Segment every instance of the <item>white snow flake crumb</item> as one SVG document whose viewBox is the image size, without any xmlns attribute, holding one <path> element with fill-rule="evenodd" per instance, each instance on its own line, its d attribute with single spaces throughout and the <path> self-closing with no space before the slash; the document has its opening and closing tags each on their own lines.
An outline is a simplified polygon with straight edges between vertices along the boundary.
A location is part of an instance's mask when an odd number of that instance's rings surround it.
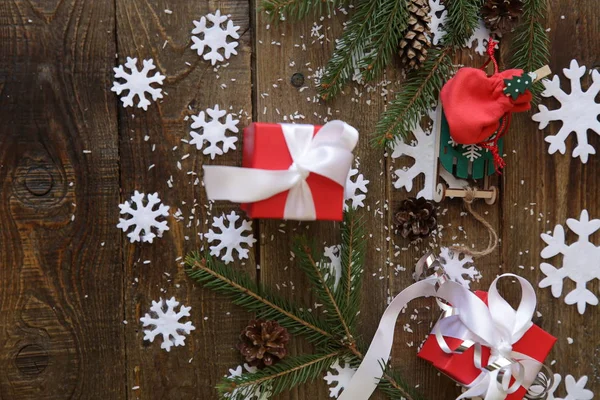
<svg viewBox="0 0 600 400">
<path fill-rule="evenodd" d="M 270 385 L 262 385 L 253 389 L 248 387 L 241 389 L 235 389 L 230 393 L 225 394 L 224 397 L 229 398 L 248 400 L 268 400 L 272 394 L 271 387 Z M 257 373 L 258 369 L 247 364 L 244 364 L 242 368 L 241 364 L 234 369 L 229 369 L 228 379 L 232 379 L 242 377 L 244 369 L 250 374 Z"/>
<path fill-rule="evenodd" d="M 572 375 L 566 375 L 564 384 L 567 394 L 567 396 L 563 398 L 555 397 L 555 393 L 562 380 L 561 374 L 554 374 L 554 382 L 548 393 L 547 397 L 544 397 L 548 400 L 589 400 L 593 399 L 594 395 L 592 391 L 585 388 L 588 380 L 588 377 L 584 375 L 577 382 Z M 537 385 L 532 385 L 529 391 L 535 394 L 540 393 L 545 389 L 541 386 Z"/>
<path fill-rule="evenodd" d="M 366 193 L 368 192 L 367 184 L 369 184 L 370 180 L 365 180 L 363 174 L 359 174 L 358 169 L 351 169 L 348 174 L 345 189 L 345 201 L 344 208 L 346 211 L 349 207 L 348 200 L 351 200 L 351 206 L 354 210 L 359 207 L 364 207 L 364 201 L 366 197 Z M 356 177 L 354 181 L 351 178 Z"/>
<path fill-rule="evenodd" d="M 477 26 L 474 31 L 472 35 L 465 43 L 465 47 L 473 48 L 473 44 L 477 43 L 475 50 L 479 55 L 484 55 L 487 50 L 488 41 L 490 37 L 490 31 L 486 27 L 484 21 L 480 19 Z"/>
<path fill-rule="evenodd" d="M 212 227 L 220 230 L 222 233 L 215 233 L 211 228 L 205 236 L 209 243 L 216 241 L 221 242 L 217 245 L 210 246 L 210 254 L 214 256 L 220 256 L 222 248 L 226 250 L 224 256 L 220 257 L 222 261 L 226 264 L 234 261 L 233 256 L 233 250 L 237 251 L 239 260 L 248 258 L 249 249 L 244 249 L 240 246 L 245 243 L 251 248 L 256 241 L 253 235 L 243 236 L 244 231 L 252 232 L 252 221 L 243 220 L 240 226 L 236 228 L 236 222 L 241 217 L 232 211 L 229 215 L 223 215 L 219 217 L 213 217 L 213 222 Z M 226 227 L 225 223 L 225 217 L 229 223 Z"/>
<path fill-rule="evenodd" d="M 197 50 L 198 56 L 203 56 L 204 60 L 210 60 L 213 66 L 219 61 L 223 61 L 230 58 L 232 54 L 237 55 L 236 47 L 238 46 L 238 41 L 227 42 L 228 36 L 234 39 L 239 39 L 239 34 L 237 33 L 240 28 L 239 26 L 234 26 L 233 22 L 226 16 L 221 16 L 220 10 L 216 10 L 215 14 L 208 14 L 202 17 L 200 21 L 193 21 L 195 27 L 192 31 L 192 35 L 202 35 L 202 37 L 194 36 L 191 37 L 193 44 L 191 48 Z M 225 29 L 220 25 L 227 21 L 227 24 Z M 210 51 L 204 54 L 205 48 L 210 48 Z M 207 28 L 207 21 L 213 24 Z M 223 54 L 218 52 L 223 48 Z"/>
<path fill-rule="evenodd" d="M 164 231 L 170 230 L 166 221 L 158 221 L 158 217 L 167 217 L 169 214 L 169 206 L 161 204 L 160 198 L 158 197 L 158 193 L 148 194 L 146 201 L 145 199 L 146 195 L 135 190 L 131 200 L 119 205 L 121 214 L 128 214 L 132 217 L 128 219 L 120 218 L 117 228 L 121 228 L 125 233 L 130 227 L 135 226 L 134 230 L 127 235 L 132 243 L 138 241 L 152 243 L 155 237 L 161 237 Z M 156 235 L 151 229 L 155 227 Z M 157 210 L 154 206 L 158 206 Z"/>
<path fill-rule="evenodd" d="M 433 35 L 432 40 L 433 45 L 438 45 L 445 35 L 446 33 L 443 26 L 445 24 L 448 13 L 444 6 L 441 2 L 441 0 L 429 0 L 430 12 L 429 11 L 430 20 L 429 27 L 432 34 Z"/>
<path fill-rule="evenodd" d="M 231 149 L 236 150 L 235 144 L 239 139 L 234 136 L 226 136 L 227 130 L 236 133 L 240 132 L 237 126 L 240 120 L 234 120 L 232 115 L 227 113 L 225 110 L 220 110 L 219 106 L 215 104 L 214 109 L 209 108 L 205 111 L 201 111 L 198 116 L 192 116 L 193 122 L 191 126 L 192 129 L 201 129 L 201 133 L 194 131 L 190 132 L 192 139 L 188 144 L 195 145 L 198 150 L 202 149 L 206 141 L 209 145 L 202 152 L 206 155 L 210 154 L 212 160 L 217 155 L 221 155 L 227 152 Z M 206 113 L 212 119 L 206 122 Z M 225 124 L 220 119 L 226 116 Z M 222 142 L 222 149 L 217 145 Z"/>
<path fill-rule="evenodd" d="M 541 238 L 547 245 L 541 252 L 541 257 L 546 260 L 559 254 L 563 254 L 562 267 L 558 269 L 547 263 L 540 263 L 540 269 L 547 276 L 539 282 L 539 287 L 544 288 L 550 286 L 552 294 L 556 299 L 562 295 L 563 281 L 566 277 L 576 283 L 576 288 L 567 294 L 565 298 L 565 303 L 571 305 L 576 304 L 580 314 L 584 314 L 587 304 L 598 305 L 598 298 L 587 287 L 587 283 L 600 278 L 600 246 L 596 246 L 589 241 L 589 237 L 600 229 L 600 219 L 594 219 L 590 221 L 587 210 L 582 210 L 579 220 L 569 218 L 566 223 L 571 230 L 579 236 L 579 240 L 570 245 L 566 244 L 564 227 L 560 224 L 555 226 L 553 235 L 542 233 Z"/>
<path fill-rule="evenodd" d="M 166 301 L 161 298 L 158 302 L 153 300 L 150 310 L 153 314 L 147 314 L 139 320 L 143 323 L 143 327 L 154 326 L 154 329 L 144 330 L 145 335 L 143 340 L 148 340 L 152 343 L 157 335 L 162 335 L 163 341 L 160 347 L 168 352 L 172 346 L 184 346 L 185 338 L 184 334 L 189 334 L 195 328 L 190 321 L 184 323 L 178 322 L 181 318 L 190 316 L 191 307 L 181 306 L 178 312 L 174 310 L 180 303 L 173 297 Z M 151 317 L 156 315 L 156 318 Z"/>
<path fill-rule="evenodd" d="M 546 79 L 542 81 L 546 89 L 542 92 L 542 97 L 554 97 L 562 105 L 558 109 L 550 110 L 544 105 L 539 105 L 539 112 L 533 115 L 532 119 L 539 124 L 539 130 L 546 128 L 551 121 L 562 121 L 562 126 L 556 135 L 549 135 L 545 137 L 545 141 L 550 144 L 548 152 L 553 155 L 557 150 L 564 155 L 566 150 L 565 142 L 570 133 L 575 132 L 577 140 L 577 145 L 572 153 L 572 157 L 579 157 L 582 163 L 587 163 L 589 154 L 596 154 L 595 149 L 588 142 L 587 131 L 591 130 L 600 135 L 600 123 L 597 118 L 600 113 L 600 103 L 596 103 L 595 99 L 600 92 L 600 73 L 594 69 L 591 74 L 593 83 L 585 93 L 582 89 L 580 79 L 586 74 L 586 66 L 580 66 L 573 58 L 569 68 L 562 69 L 564 74 L 570 81 L 571 91 L 568 95 L 560 88 L 560 78 L 555 74 L 551 80 Z"/>
<path fill-rule="evenodd" d="M 114 68 L 116 79 L 125 79 L 125 83 L 114 82 L 111 90 L 119 95 L 125 90 L 129 90 L 129 94 L 120 98 L 124 107 L 133 106 L 134 97 L 138 96 L 138 108 L 142 108 L 146 111 L 150 101 L 146 98 L 145 93 L 149 93 L 154 101 L 163 97 L 161 88 L 152 87 L 151 84 L 155 83 L 162 85 L 165 77 L 158 72 L 153 76 L 148 76 L 148 73 L 156 68 L 152 59 L 147 60 L 143 60 L 143 67 L 141 71 L 137 69 L 137 58 L 133 58 L 127 57 L 127 61 L 124 65 Z M 129 74 L 124 70 L 124 66 L 132 72 Z"/>
<path fill-rule="evenodd" d="M 412 131 L 417 141 L 409 144 L 399 139 L 394 143 L 394 148 L 391 157 L 395 159 L 404 156 L 412 157 L 415 161 L 409 169 L 399 169 L 394 172 L 398 179 L 394 182 L 394 186 L 399 189 L 404 188 L 409 192 L 413 189 L 413 180 L 422 173 L 425 177 L 424 187 L 416 196 L 431 200 L 433 197 L 436 180 L 434 174 L 437 161 L 435 153 L 435 137 L 430 130 L 425 131 L 418 123 Z M 435 111 L 431 110 L 428 115 L 435 121 Z"/>
<path fill-rule="evenodd" d="M 340 360 L 338 359 L 331 365 L 330 369 L 334 370 L 337 374 L 332 374 L 331 371 L 328 371 L 324 378 L 324 379 L 330 387 L 329 390 L 330 394 L 329 396 L 334 398 L 338 398 L 341 391 L 343 391 L 345 387 L 349 385 L 350 381 L 355 373 L 357 369 L 351 367 L 347 361 L 343 361 L 344 366 L 340 366 Z M 334 385 L 332 385 L 333 382 L 338 382 Z"/>
<path fill-rule="evenodd" d="M 341 276 L 342 272 L 341 255 L 341 245 L 332 245 L 334 246 L 324 247 L 324 253 L 323 258 L 329 259 L 328 260 L 325 265 L 321 266 L 326 269 L 325 279 L 329 279 L 330 275 L 334 277 L 333 289 L 334 291 L 337 289 Z"/>
<path fill-rule="evenodd" d="M 449 248 L 443 247 L 440 253 L 440 262 L 442 265 L 446 274 L 454 281 L 459 283 L 465 287 L 470 289 L 470 283 L 473 281 L 481 278 L 479 271 L 472 265 L 473 260 L 471 256 L 464 255 L 461 260 L 460 254 L 450 250 Z M 470 267 L 466 268 L 467 265 L 471 265 Z"/>
</svg>

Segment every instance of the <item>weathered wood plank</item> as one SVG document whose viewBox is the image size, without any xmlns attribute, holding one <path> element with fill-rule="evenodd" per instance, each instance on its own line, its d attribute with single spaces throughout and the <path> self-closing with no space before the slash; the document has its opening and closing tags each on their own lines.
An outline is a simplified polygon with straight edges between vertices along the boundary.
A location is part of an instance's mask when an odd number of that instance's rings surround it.
<svg viewBox="0 0 600 400">
<path fill-rule="evenodd" d="M 122 326 L 123 296 L 122 289 L 121 238 L 115 235 L 118 198 L 118 141 L 116 105 L 110 91 L 110 73 L 115 54 L 114 7 L 113 2 L 40 0 L 36 1 L 4 1 L 0 6 L 0 113 L 2 124 L 0 139 L 0 363 L 0 399 L 95 399 L 100 394 L 108 398 L 125 398 L 124 385 L 125 352 Z"/>
<path fill-rule="evenodd" d="M 127 327 L 126 334 L 128 352 L 127 389 L 132 399 L 216 398 L 215 384 L 242 360 L 234 348 L 239 333 L 250 316 L 221 296 L 200 288 L 188 279 L 183 271 L 180 258 L 203 246 L 199 234 L 207 232 L 214 217 L 238 207 L 232 204 L 220 203 L 211 210 L 204 207 L 207 202 L 204 191 L 197 178 L 201 178 L 201 166 L 205 163 L 237 165 L 241 164 L 241 151 L 230 152 L 213 160 L 182 140 L 190 140 L 190 116 L 217 105 L 240 116 L 240 128 L 244 127 L 252 112 L 250 76 L 249 9 L 246 1 L 194 2 L 151 2 L 136 0 L 117 3 L 117 22 L 119 61 L 123 63 L 126 57 L 153 58 L 161 73 L 166 75 L 163 100 L 150 106 L 147 112 L 119 108 L 122 200 L 128 199 L 135 189 L 149 193 L 158 192 L 163 202 L 171 207 L 170 230 L 152 244 L 125 244 L 124 249 L 127 278 L 125 285 Z M 138 319 L 148 311 L 152 300 L 174 296 L 182 303 L 192 307 L 191 318 L 196 329 L 187 339 L 185 348 L 173 348 L 169 354 L 161 349 L 158 343 L 143 342 L 143 330 Z M 229 14 L 242 35 L 237 55 L 215 67 L 202 59 L 191 48 L 191 31 L 194 27 L 192 21 L 219 9 L 225 15 Z M 250 259 L 246 270 L 254 274 L 254 260 Z"/>
</svg>

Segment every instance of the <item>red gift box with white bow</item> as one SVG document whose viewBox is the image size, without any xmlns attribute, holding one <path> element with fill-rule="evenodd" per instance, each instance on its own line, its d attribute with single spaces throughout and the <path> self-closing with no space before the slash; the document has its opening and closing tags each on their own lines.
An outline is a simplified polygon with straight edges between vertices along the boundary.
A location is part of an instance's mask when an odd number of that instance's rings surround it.
<svg viewBox="0 0 600 400">
<path fill-rule="evenodd" d="M 263 218 L 305 220 L 342 220 L 345 183 L 353 161 L 352 151 L 358 142 L 358 131 L 342 121 L 332 121 L 322 126 L 299 124 L 285 124 L 253 123 L 244 130 L 243 155 L 243 167 L 215 166 L 204 166 L 204 181 L 208 198 L 212 200 L 226 200 L 242 203 L 242 207 L 251 218 Z"/>
</svg>

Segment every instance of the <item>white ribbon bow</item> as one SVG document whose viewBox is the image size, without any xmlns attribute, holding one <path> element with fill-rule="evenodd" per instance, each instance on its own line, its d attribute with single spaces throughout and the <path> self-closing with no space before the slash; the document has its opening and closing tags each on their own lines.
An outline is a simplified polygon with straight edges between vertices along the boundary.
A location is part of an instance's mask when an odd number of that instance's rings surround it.
<svg viewBox="0 0 600 400">
<path fill-rule="evenodd" d="M 440 320 L 436 327 L 442 335 L 465 339 L 465 329 L 471 334 L 467 337 L 478 346 L 482 345 L 490 347 L 492 351 L 487 369 L 481 366 L 481 358 L 477 347 L 475 363 L 483 372 L 467 386 L 469 390 L 457 398 L 457 400 L 467 397 L 482 396 L 487 400 L 502 400 L 521 386 L 529 387 L 541 368 L 541 363 L 523 354 L 512 351 L 512 345 L 518 341 L 532 325 L 531 319 L 536 308 L 536 297 L 532 286 L 527 280 L 512 274 L 504 274 L 495 279 L 488 292 L 488 306 L 472 292 L 456 282 L 446 280 L 436 289 L 437 279 L 429 279 L 415 283 L 404 290 L 395 297 L 383 314 L 372 342 L 361 364 L 349 384 L 344 390 L 338 400 L 367 400 L 376 388 L 383 374 L 381 363 L 387 361 L 391 353 L 395 326 L 398 315 L 408 302 L 419 297 L 435 296 L 451 304 L 454 310 L 454 316 Z M 522 286 L 522 299 L 516 311 L 497 292 L 496 283 L 502 277 L 516 278 Z M 509 385 L 512 374 L 518 375 L 516 381 Z M 494 369 L 489 366 L 498 362 Z M 444 349 L 445 342 L 440 347 Z"/>
<path fill-rule="evenodd" d="M 352 152 L 358 141 L 358 130 L 341 121 L 332 121 L 327 123 L 314 136 L 314 125 L 281 124 L 285 140 L 293 161 L 288 170 L 270 170 L 224 166 L 204 166 L 204 181 L 208 198 L 212 200 L 227 200 L 240 203 L 250 203 L 267 199 L 275 195 L 289 190 L 284 211 L 284 219 L 305 220 L 316 220 L 315 206 L 311 190 L 306 181 L 309 174 L 314 173 L 328 178 L 344 187 L 353 161 Z"/>
</svg>

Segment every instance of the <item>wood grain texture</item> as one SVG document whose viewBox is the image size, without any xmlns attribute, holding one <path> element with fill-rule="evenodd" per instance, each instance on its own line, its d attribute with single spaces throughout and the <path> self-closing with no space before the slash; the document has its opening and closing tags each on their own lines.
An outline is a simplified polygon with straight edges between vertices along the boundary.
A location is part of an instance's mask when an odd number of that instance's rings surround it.
<svg viewBox="0 0 600 400">
<path fill-rule="evenodd" d="M 124 398 L 125 352 L 122 321 L 123 299 L 123 274 L 120 236 L 115 235 L 114 225 L 117 219 L 118 185 L 118 141 L 116 105 L 110 91 L 110 73 L 115 51 L 114 8 L 112 2 L 70 1 L 4 1 L 0 6 L 0 118 L 2 125 L 0 136 L 0 377 L 0 399 L 94 399 L 100 394 L 107 398 Z"/>
</svg>

